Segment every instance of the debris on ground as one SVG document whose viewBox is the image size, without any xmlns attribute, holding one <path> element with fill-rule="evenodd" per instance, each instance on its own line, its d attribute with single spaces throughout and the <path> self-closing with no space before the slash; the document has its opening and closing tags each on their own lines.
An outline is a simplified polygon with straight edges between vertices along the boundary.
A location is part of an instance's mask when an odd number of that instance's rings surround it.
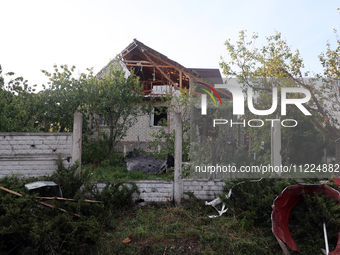
<svg viewBox="0 0 340 255">
<path fill-rule="evenodd" d="M 212 218 L 220 217 L 223 214 L 229 209 L 227 207 L 225 210 L 225 203 L 222 204 L 222 208 L 223 209 L 219 210 L 215 207 L 222 202 L 222 199 L 219 197 L 217 197 L 217 198 L 209 202 L 207 201 L 205 201 L 205 205 L 210 205 L 217 211 L 219 215 L 211 215 L 207 217 Z M 228 193 L 225 197 L 227 199 L 229 199 L 231 196 L 232 192 L 232 188 L 233 188 L 238 185 L 241 184 L 245 183 L 245 181 L 243 181 L 236 184 L 230 189 Z M 260 180 L 250 180 L 250 182 L 258 182 L 262 180 L 263 178 L 258 179 Z"/>
<path fill-rule="evenodd" d="M 43 201 L 38 201 L 38 203 L 47 207 L 53 208 L 55 206 L 50 202 L 47 200 L 53 200 L 72 201 L 77 202 L 77 200 L 65 198 L 62 197 L 62 193 L 60 186 L 53 182 L 49 181 L 39 181 L 37 182 L 25 184 L 25 189 L 30 190 L 39 189 L 43 187 L 53 187 L 57 188 L 52 190 L 52 195 L 61 195 L 61 196 L 45 197 L 35 196 L 36 199 L 43 199 Z M 1 186 L 0 185 L 0 190 L 2 190 L 20 197 L 23 195 L 19 193 Z M 103 202 L 99 201 L 85 199 L 84 202 L 95 203 L 101 203 Z M 58 207 L 59 210 L 67 213 L 66 209 L 60 208 Z M 82 218 L 84 217 L 79 215 L 75 213 L 72 215 Z"/>
<path fill-rule="evenodd" d="M 34 190 L 38 189 L 40 194 L 45 197 L 63 197 L 62 192 L 62 191 L 59 185 L 58 186 L 55 182 L 49 181 L 36 181 L 38 182 L 34 182 L 25 184 L 25 188 L 28 190 Z"/>
<path fill-rule="evenodd" d="M 129 171 L 141 171 L 147 174 L 157 174 L 161 173 L 167 169 L 167 162 L 172 160 L 167 159 L 167 160 L 158 159 L 156 158 L 134 149 L 128 153 L 125 159 L 123 159 L 123 162 L 126 163 L 127 169 Z"/>
<path fill-rule="evenodd" d="M 300 252 L 299 248 L 295 242 L 292 238 L 290 231 L 288 227 L 289 218 L 291 210 L 297 205 L 299 201 L 304 200 L 305 193 L 311 197 L 316 195 L 314 194 L 323 194 L 333 199 L 338 201 L 340 204 L 340 192 L 324 184 L 297 184 L 299 185 L 289 186 L 284 189 L 281 194 L 274 199 L 272 207 L 273 209 L 271 217 L 272 225 L 272 231 L 280 245 L 285 254 L 289 254 L 285 245 L 287 245 L 291 250 Z M 328 253 L 329 255 L 340 254 L 340 246 L 337 245 L 334 251 Z M 338 233 L 338 243 L 340 242 L 340 233 Z M 324 226 L 325 229 L 325 223 Z"/>
</svg>

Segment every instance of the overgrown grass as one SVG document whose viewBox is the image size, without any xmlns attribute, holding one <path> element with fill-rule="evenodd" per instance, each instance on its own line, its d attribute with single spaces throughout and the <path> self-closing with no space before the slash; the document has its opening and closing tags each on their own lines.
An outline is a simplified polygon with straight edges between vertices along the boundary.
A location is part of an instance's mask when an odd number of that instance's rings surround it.
<svg viewBox="0 0 340 255">
<path fill-rule="evenodd" d="M 267 235 L 268 231 L 253 228 L 247 231 L 240 228 L 240 223 L 238 217 L 224 216 L 211 219 L 207 216 L 216 213 L 210 206 L 205 206 L 203 201 L 192 201 L 191 205 L 180 207 L 175 207 L 171 205 L 150 205 L 142 208 L 136 207 L 129 209 L 119 218 L 114 223 L 112 231 L 103 234 L 96 248 L 92 250 L 90 254 L 234 254 L 232 255 L 240 254 L 244 255 L 251 254 L 261 255 L 262 254 L 282 254 L 281 249 L 277 243 L 273 235 Z M 125 244 L 124 240 L 129 241 Z"/>
<path fill-rule="evenodd" d="M 117 165 L 115 166 L 100 166 L 97 168 L 91 171 L 92 173 L 92 179 L 95 180 L 123 180 L 121 181 L 130 180 L 173 180 L 174 176 L 173 172 L 169 174 L 164 173 L 160 174 L 146 174 L 141 171 L 127 171 L 127 170 L 125 165 Z M 93 166 L 89 165 L 85 168 L 90 168 Z"/>
</svg>

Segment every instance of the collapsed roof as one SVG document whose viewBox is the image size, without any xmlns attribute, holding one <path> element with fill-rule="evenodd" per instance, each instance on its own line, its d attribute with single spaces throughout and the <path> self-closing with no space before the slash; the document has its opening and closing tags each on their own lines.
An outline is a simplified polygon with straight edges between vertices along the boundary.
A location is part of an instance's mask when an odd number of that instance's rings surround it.
<svg viewBox="0 0 340 255">
<path fill-rule="evenodd" d="M 145 96 L 152 94 L 161 94 L 166 91 L 169 92 L 171 85 L 179 89 L 183 89 L 184 88 L 189 89 L 189 78 L 193 78 L 197 81 L 214 87 L 214 84 L 223 83 L 219 69 L 205 69 L 199 68 L 189 69 L 170 59 L 166 56 L 158 52 L 135 39 L 131 44 L 130 44 L 101 70 L 97 75 L 98 78 L 103 78 L 107 69 L 108 69 L 111 63 L 115 64 L 116 61 L 119 60 L 119 65 L 125 70 L 129 70 L 134 69 L 134 75 L 139 76 L 140 78 L 140 82 L 145 85 L 143 92 Z M 225 90 L 219 90 L 221 97 L 231 98 L 231 94 Z"/>
</svg>

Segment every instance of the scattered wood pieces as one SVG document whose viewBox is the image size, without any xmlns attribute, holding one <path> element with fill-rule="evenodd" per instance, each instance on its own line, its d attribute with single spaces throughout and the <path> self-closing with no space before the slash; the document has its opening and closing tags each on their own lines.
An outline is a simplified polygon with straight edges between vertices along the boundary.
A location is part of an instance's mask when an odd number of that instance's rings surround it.
<svg viewBox="0 0 340 255">
<path fill-rule="evenodd" d="M 36 196 L 35 198 L 39 199 L 52 200 L 57 199 L 55 200 L 72 201 L 76 201 L 78 200 L 64 198 L 58 197 L 40 197 Z M 7 192 L 15 195 L 18 196 L 22 197 L 22 194 L 19 193 L 3 187 L 1 186 L 0 185 L 0 190 L 3 190 Z M 39 204 L 52 208 L 54 207 L 53 205 L 40 201 L 39 200 Z M 96 203 L 102 203 L 101 201 L 89 200 L 86 199 L 85 202 Z M 73 215 L 77 216 L 78 217 L 83 218 L 83 216 L 74 213 Z M 58 209 L 64 212 L 68 212 L 65 209 L 59 208 Z M 131 239 L 130 240 L 131 242 Z"/>
<path fill-rule="evenodd" d="M 70 201 L 77 201 L 77 200 L 65 198 L 57 197 L 42 197 L 36 196 L 35 198 L 39 199 L 52 200 L 57 199 L 55 200 Z M 3 187 L 1 186 L 0 185 L 0 190 L 3 190 L 9 193 L 22 197 L 22 194 L 19 193 Z M 102 201 L 90 200 L 86 199 L 82 201 L 85 201 L 83 202 L 96 203 L 103 203 Z"/>
</svg>

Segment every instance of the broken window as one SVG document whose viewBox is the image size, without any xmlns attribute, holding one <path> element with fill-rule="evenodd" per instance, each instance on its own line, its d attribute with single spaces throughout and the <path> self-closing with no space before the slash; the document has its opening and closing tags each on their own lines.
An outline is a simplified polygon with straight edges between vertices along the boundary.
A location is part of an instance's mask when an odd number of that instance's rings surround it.
<svg viewBox="0 0 340 255">
<path fill-rule="evenodd" d="M 151 114 L 150 122 L 150 126 L 161 126 L 166 125 L 168 120 L 167 107 L 154 107 Z"/>
</svg>

